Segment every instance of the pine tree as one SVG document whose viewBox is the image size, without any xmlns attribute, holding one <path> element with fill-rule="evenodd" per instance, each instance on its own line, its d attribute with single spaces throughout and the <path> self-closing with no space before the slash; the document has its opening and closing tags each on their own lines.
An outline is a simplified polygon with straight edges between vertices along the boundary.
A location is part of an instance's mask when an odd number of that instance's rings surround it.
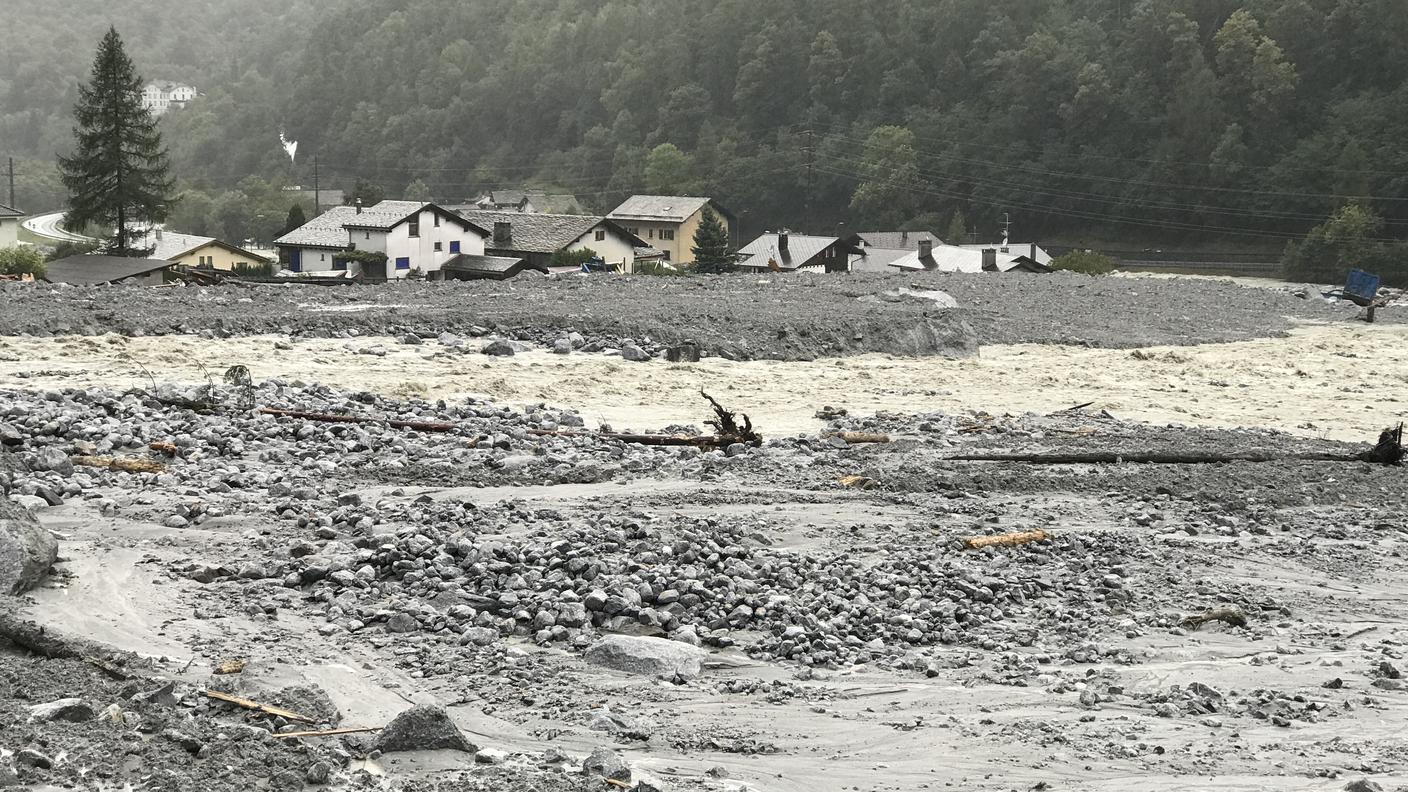
<svg viewBox="0 0 1408 792">
<path fill-rule="evenodd" d="M 305 213 L 301 204 L 295 202 L 289 210 L 282 234 L 283 236 L 305 225 L 307 221 Z"/>
<path fill-rule="evenodd" d="M 961 245 L 968 241 L 967 238 L 968 233 L 966 220 L 961 210 L 956 209 L 949 224 L 945 240 L 949 245 Z"/>
<path fill-rule="evenodd" d="M 110 28 L 99 46 L 89 84 L 80 86 L 79 100 L 75 108 L 75 150 L 72 156 L 58 158 L 62 179 L 69 192 L 67 222 L 79 230 L 95 226 L 113 227 L 113 236 L 106 244 L 107 251 L 120 256 L 146 255 L 150 250 L 134 250 L 133 240 L 144 235 L 146 225 L 164 221 L 173 187 L 166 152 L 162 145 L 155 117 L 142 106 L 142 79 L 137 75 L 115 28 Z"/>
<path fill-rule="evenodd" d="M 736 260 L 729 250 L 728 230 L 710 208 L 706 207 L 699 227 L 695 234 L 692 251 L 695 258 L 695 270 L 700 273 L 713 274 L 732 272 L 737 269 Z"/>
</svg>

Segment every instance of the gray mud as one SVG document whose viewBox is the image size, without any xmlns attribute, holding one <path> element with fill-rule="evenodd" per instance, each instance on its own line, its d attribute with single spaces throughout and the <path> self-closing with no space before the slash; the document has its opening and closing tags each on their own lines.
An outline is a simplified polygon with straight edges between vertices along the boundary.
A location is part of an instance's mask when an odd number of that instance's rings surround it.
<svg viewBox="0 0 1408 792">
<path fill-rule="evenodd" d="M 969 356 L 985 344 L 1054 343 L 1122 348 L 1150 345 L 1187 345 L 1261 338 L 1285 333 L 1294 322 L 1351 320 L 1357 309 L 1219 281 L 1097 278 L 1061 273 L 1051 275 L 926 273 L 905 275 L 687 278 L 638 277 L 525 279 L 503 282 L 396 284 L 371 287 L 231 286 L 204 288 L 72 287 L 20 284 L 0 285 L 0 335 L 90 335 L 111 332 L 127 335 L 198 333 L 224 336 L 278 333 L 301 336 L 418 334 L 425 337 L 495 333 L 546 346 L 572 331 L 609 347 L 632 341 L 651 353 L 692 340 L 708 354 L 738 359 L 802 360 L 877 352 L 915 356 L 932 355 Z M 945 291 L 959 303 L 953 310 L 902 291 Z M 1398 321 L 1408 310 L 1381 310 L 1380 321 Z"/>
</svg>

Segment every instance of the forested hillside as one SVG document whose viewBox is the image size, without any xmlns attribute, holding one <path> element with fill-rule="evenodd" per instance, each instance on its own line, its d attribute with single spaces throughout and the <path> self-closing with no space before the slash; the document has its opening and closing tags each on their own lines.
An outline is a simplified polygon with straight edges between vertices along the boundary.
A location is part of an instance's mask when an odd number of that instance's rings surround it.
<svg viewBox="0 0 1408 792">
<path fill-rule="evenodd" d="M 394 194 L 423 191 L 445 200 L 527 182 L 572 192 L 601 208 L 636 190 L 712 193 L 741 214 L 748 231 L 781 224 L 807 229 L 915 223 L 952 236 L 956 210 L 986 239 L 1008 211 L 1020 236 L 1100 237 L 1157 243 L 1211 238 L 1275 248 L 1350 200 L 1362 201 L 1386 219 L 1380 234 L 1402 238 L 1408 209 L 1408 8 L 1399 0 L 775 0 L 348 0 L 344 6 L 320 6 L 317 24 L 264 26 L 227 6 L 207 3 L 209 46 L 229 46 L 255 27 L 259 38 L 232 47 L 261 55 L 231 66 L 143 41 L 133 54 L 150 77 L 187 66 L 200 74 L 208 97 L 164 122 L 179 178 L 204 190 L 227 189 L 252 172 L 273 182 L 309 182 L 316 153 L 324 183 L 347 188 L 360 177 Z M 28 84 L 46 53 L 13 56 L 7 49 L 0 128 L 11 133 L 24 106 L 72 85 L 45 73 L 39 94 Z M 132 22 L 113 14 L 65 36 L 65 55 L 86 63 L 99 28 L 112 17 L 130 38 Z M 280 126 L 300 142 L 299 162 L 291 170 L 276 141 Z M 43 117 L 40 136 L 67 129 L 64 118 Z M 272 15 L 273 1 L 241 0 Z M 14 145 L 41 153 L 31 134 Z"/>
</svg>

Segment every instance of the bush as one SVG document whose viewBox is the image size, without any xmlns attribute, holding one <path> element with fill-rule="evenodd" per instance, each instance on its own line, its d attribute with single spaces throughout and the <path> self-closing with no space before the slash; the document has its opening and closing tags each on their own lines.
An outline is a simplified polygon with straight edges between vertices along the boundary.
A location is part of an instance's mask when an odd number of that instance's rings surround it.
<svg viewBox="0 0 1408 792">
<path fill-rule="evenodd" d="M 237 275 L 249 277 L 273 277 L 275 274 L 275 265 L 271 262 L 267 262 L 260 264 L 249 264 L 242 262 L 236 262 L 233 266 L 232 272 Z"/>
<path fill-rule="evenodd" d="M 1090 275 L 1104 275 L 1113 272 L 1116 267 L 1114 258 L 1092 251 L 1073 251 L 1059 257 L 1051 262 L 1052 269 L 1070 271 Z"/>
<path fill-rule="evenodd" d="M 37 278 L 42 278 L 46 272 L 46 266 L 43 256 L 37 251 L 31 248 L 21 247 L 0 248 L 0 275 L 31 275 Z"/>
<path fill-rule="evenodd" d="M 56 244 L 46 257 L 46 261 L 54 261 L 73 256 L 94 254 L 100 246 L 98 242 L 83 242 L 61 241 Z"/>
<path fill-rule="evenodd" d="M 690 274 L 690 269 L 685 266 L 657 260 L 638 261 L 634 266 L 634 274 L 640 275 L 663 276 L 678 276 Z"/>
<path fill-rule="evenodd" d="M 1408 244 L 1380 241 L 1382 221 L 1371 211 L 1359 204 L 1349 204 L 1335 211 L 1325 222 L 1311 230 L 1303 241 L 1289 243 L 1282 259 L 1283 277 L 1288 280 L 1334 285 L 1344 284 L 1349 271 L 1357 268 L 1379 275 L 1384 285 L 1401 287 L 1408 286 Z"/>
<path fill-rule="evenodd" d="M 561 249 L 555 252 L 550 259 L 549 266 L 554 268 L 565 267 L 573 267 L 580 268 L 582 264 L 599 257 L 595 251 L 589 248 L 577 250 L 569 250 Z"/>
</svg>

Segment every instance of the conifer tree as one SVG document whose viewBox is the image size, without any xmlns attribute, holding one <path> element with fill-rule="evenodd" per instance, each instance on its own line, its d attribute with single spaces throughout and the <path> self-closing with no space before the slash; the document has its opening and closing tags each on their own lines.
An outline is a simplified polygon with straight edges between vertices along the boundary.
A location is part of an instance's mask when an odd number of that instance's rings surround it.
<svg viewBox="0 0 1408 792">
<path fill-rule="evenodd" d="M 732 272 L 737 269 L 737 263 L 729 248 L 728 230 L 710 208 L 706 207 L 699 227 L 694 236 L 693 254 L 695 258 L 695 270 L 700 273 L 713 274 Z"/>
<path fill-rule="evenodd" d="M 69 193 L 67 223 L 78 230 L 95 227 L 112 228 L 112 235 L 105 247 L 109 253 L 121 256 L 145 255 L 151 251 L 133 249 L 133 241 L 146 233 L 146 225 L 165 221 L 173 187 L 166 153 L 154 117 L 142 104 L 142 78 L 138 76 L 115 28 L 110 28 L 99 46 L 89 83 L 80 87 L 79 100 L 75 108 L 75 149 L 72 156 L 59 158 L 62 180 Z"/>
<path fill-rule="evenodd" d="M 301 227 L 307 223 L 306 215 L 301 204 L 295 202 L 290 208 L 286 220 L 284 228 L 282 233 L 285 235 Z"/>
</svg>

